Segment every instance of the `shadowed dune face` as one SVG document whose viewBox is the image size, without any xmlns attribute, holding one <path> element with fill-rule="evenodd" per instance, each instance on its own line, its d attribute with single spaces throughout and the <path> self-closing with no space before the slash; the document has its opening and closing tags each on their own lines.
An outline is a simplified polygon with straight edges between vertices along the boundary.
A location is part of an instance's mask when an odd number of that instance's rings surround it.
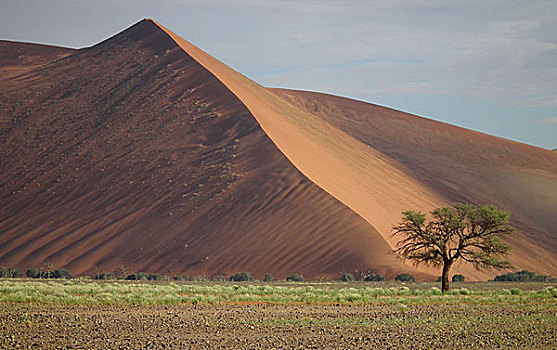
<svg viewBox="0 0 557 350">
<path fill-rule="evenodd" d="M 243 103 L 210 73 L 187 54 L 165 33 L 151 21 L 142 21 L 124 32 L 97 45 L 14 78 L 1 80 L 0 93 L 5 102 L 0 110 L 3 123 L 0 130 L 1 150 L 0 264 L 25 267 L 36 266 L 47 260 L 78 273 L 112 270 L 123 264 L 131 270 L 213 275 L 248 270 L 259 275 L 270 272 L 279 276 L 299 272 L 310 276 L 371 267 L 389 276 L 409 269 L 388 253 L 389 246 L 363 219 L 302 175 L 272 143 Z"/>
<path fill-rule="evenodd" d="M 321 94 L 264 88 L 244 77 L 155 22 L 146 20 L 91 48 L 68 52 L 21 74 L 0 77 L 0 140 L 4 146 L 0 151 L 0 264 L 25 267 L 36 266 L 47 260 L 78 273 L 112 270 L 123 264 L 131 270 L 213 275 L 248 270 L 259 276 L 269 272 L 279 277 L 298 272 L 310 276 L 371 268 L 388 277 L 411 271 L 423 279 L 437 275 L 439 271 L 425 268 L 413 270 L 389 254 L 395 242 L 389 233 L 404 209 L 427 210 L 456 201 L 488 202 L 513 211 L 513 222 L 520 230 L 510 241 L 516 247 L 512 257 L 515 266 L 549 274 L 557 273 L 555 238 L 555 208 L 556 154 L 361 102 Z M 462 265 L 454 270 L 472 279 L 493 276 Z"/>
<path fill-rule="evenodd" d="M 0 78 L 4 79 L 24 73 L 39 66 L 67 56 L 75 52 L 76 50 L 65 48 L 35 44 L 30 44 L 0 40 Z"/>
</svg>

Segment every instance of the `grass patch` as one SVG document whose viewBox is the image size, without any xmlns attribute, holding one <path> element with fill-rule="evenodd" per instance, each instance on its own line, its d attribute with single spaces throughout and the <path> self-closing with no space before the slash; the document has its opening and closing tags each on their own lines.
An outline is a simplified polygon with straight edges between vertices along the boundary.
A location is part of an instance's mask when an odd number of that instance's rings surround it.
<svg viewBox="0 0 557 350">
<path fill-rule="evenodd" d="M 382 304 L 403 305 L 437 303 L 463 304 L 488 303 L 517 303 L 534 302 L 557 303 L 557 287 L 546 286 L 538 290 L 524 290 L 516 288 L 470 289 L 466 288 L 454 289 L 449 293 L 443 295 L 437 287 L 423 288 L 410 288 L 406 286 L 372 287 L 362 284 L 352 286 L 324 285 L 320 286 L 304 285 L 243 284 L 215 283 L 204 284 L 144 283 L 79 281 L 23 281 L 11 280 L 0 282 L 0 302 L 11 303 L 54 303 L 91 305 L 114 304 L 151 304 L 160 305 L 189 303 L 190 304 L 258 303 L 263 304 Z"/>
</svg>

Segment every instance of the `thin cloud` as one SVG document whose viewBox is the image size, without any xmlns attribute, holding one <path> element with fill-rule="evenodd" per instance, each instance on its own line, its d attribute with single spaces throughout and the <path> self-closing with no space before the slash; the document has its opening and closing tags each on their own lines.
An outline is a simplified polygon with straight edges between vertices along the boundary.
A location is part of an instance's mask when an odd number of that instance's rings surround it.
<svg viewBox="0 0 557 350">
<path fill-rule="evenodd" d="M 540 119 L 535 122 L 538 124 L 557 124 L 557 117 L 549 117 L 551 118 L 546 118 Z"/>
</svg>

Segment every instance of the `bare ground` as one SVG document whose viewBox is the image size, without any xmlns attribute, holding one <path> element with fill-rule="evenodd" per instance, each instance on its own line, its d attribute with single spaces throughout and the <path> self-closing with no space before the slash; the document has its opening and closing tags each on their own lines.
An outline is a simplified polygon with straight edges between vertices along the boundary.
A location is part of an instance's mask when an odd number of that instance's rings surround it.
<svg viewBox="0 0 557 350">
<path fill-rule="evenodd" d="M 0 304 L 0 349 L 309 349 L 368 349 L 372 348 L 393 349 L 481 349 L 485 348 L 552 349 L 557 348 L 557 326 L 555 322 L 555 303 L 531 303 L 520 305 L 508 305 L 495 303 L 463 305 L 434 304 L 418 305 L 264 305 L 258 304 L 244 305 L 102 306 L 76 306 L 33 304 L 6 304 Z"/>
</svg>

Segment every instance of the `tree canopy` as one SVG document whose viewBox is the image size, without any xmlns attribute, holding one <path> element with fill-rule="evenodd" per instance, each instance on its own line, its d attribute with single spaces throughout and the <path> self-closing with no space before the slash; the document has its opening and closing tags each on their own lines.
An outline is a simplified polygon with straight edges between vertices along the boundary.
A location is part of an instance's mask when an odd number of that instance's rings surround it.
<svg viewBox="0 0 557 350">
<path fill-rule="evenodd" d="M 423 264 L 443 267 L 442 282 L 442 291 L 449 291 L 448 273 L 453 263 L 460 259 L 470 263 L 478 270 L 492 268 L 501 269 L 511 267 L 511 263 L 504 258 L 510 249 L 509 245 L 499 239 L 502 236 L 510 234 L 515 230 L 508 223 L 510 216 L 509 212 L 498 209 L 492 205 L 478 205 L 458 203 L 450 207 L 437 208 L 431 212 L 431 218 L 427 220 L 426 215 L 420 212 L 410 211 L 403 212 L 402 221 L 394 227 L 393 236 L 400 236 L 396 251 L 402 258 L 413 261 L 415 265 Z"/>
</svg>

